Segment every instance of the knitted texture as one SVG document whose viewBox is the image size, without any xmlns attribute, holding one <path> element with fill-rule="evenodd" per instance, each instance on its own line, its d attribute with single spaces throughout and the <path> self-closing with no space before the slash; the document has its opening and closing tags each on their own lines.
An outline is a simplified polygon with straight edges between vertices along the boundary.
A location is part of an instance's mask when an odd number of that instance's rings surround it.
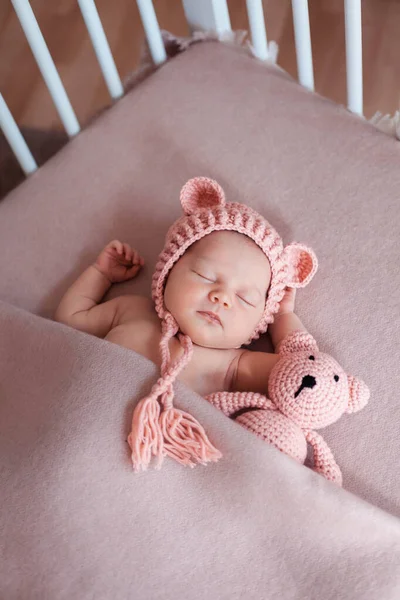
<svg viewBox="0 0 400 600">
<path fill-rule="evenodd" d="M 247 342 L 257 339 L 267 328 L 268 324 L 272 322 L 274 314 L 278 311 L 286 287 L 304 287 L 310 282 L 318 267 L 318 262 L 314 252 L 303 244 L 293 243 L 284 248 L 281 237 L 265 218 L 249 207 L 238 203 L 226 203 L 224 191 L 218 183 L 210 179 L 200 177 L 188 181 L 182 189 L 180 198 L 185 215 L 173 224 L 167 234 L 165 246 L 158 260 L 152 282 L 152 293 L 158 315 L 162 320 L 165 314 L 164 291 L 167 278 L 173 266 L 191 245 L 214 231 L 233 231 L 244 234 L 255 242 L 268 258 L 271 269 L 271 280 L 263 315 Z"/>
<path fill-rule="evenodd" d="M 302 464 L 304 463 L 307 455 L 307 443 L 303 432 L 296 424 L 289 420 L 278 411 L 264 411 L 248 412 L 241 415 L 235 420 L 240 424 L 253 433 L 268 443 L 278 448 L 283 452 Z"/>
<path fill-rule="evenodd" d="M 156 469 L 160 468 L 166 454 L 183 465 L 193 467 L 197 461 L 204 464 L 210 461 L 217 461 L 222 455 L 209 441 L 203 429 L 199 424 L 190 414 L 173 408 L 173 383 L 180 371 L 186 366 L 190 359 L 193 351 L 192 343 L 190 337 L 179 334 L 179 340 L 183 349 L 183 356 L 177 361 L 172 364 L 169 349 L 169 340 L 178 333 L 178 328 L 172 316 L 167 313 L 162 323 L 163 329 L 160 343 L 161 363 L 161 376 L 152 388 L 150 394 L 141 400 L 136 407 L 133 415 L 131 432 L 127 439 L 132 451 L 132 461 L 135 472 L 146 470 L 153 455 L 157 458 Z M 160 413 L 159 397 L 164 410 Z"/>
<path fill-rule="evenodd" d="M 250 392 L 217 392 L 206 397 L 213 405 L 224 413 L 227 417 L 234 417 L 237 412 L 248 408 L 257 409 L 269 409 L 276 410 L 275 405 L 262 394 Z"/>
<path fill-rule="evenodd" d="M 321 436 L 312 429 L 328 426 L 336 421 L 345 413 L 352 413 L 362 409 L 367 403 L 370 395 L 368 387 L 362 380 L 346 374 L 340 365 L 329 355 L 319 352 L 317 344 L 310 334 L 302 331 L 297 331 L 288 335 L 281 345 L 279 354 L 281 358 L 272 369 L 268 383 L 268 398 L 248 392 L 222 392 L 208 396 L 207 400 L 227 415 L 233 417 L 239 412 L 236 421 L 246 428 L 291 457 L 303 463 L 306 457 L 308 443 L 313 447 L 314 470 L 340 485 L 342 481 L 342 475 L 331 451 Z"/>
<path fill-rule="evenodd" d="M 280 448 L 284 452 L 303 464 L 307 453 L 307 444 L 302 430 L 278 411 L 274 403 L 262 394 L 250 392 L 218 392 L 205 397 L 210 403 L 225 414 L 268 443 Z"/>
<path fill-rule="evenodd" d="M 178 332 L 179 328 L 173 316 L 166 309 L 164 303 L 164 290 L 169 273 L 178 260 L 192 244 L 214 231 L 234 231 L 245 235 L 254 241 L 268 258 L 271 271 L 271 280 L 262 317 L 246 343 L 259 337 L 273 320 L 287 287 L 303 287 L 309 283 L 316 272 L 318 264 L 314 252 L 304 244 L 292 243 L 285 247 L 276 230 L 259 214 L 251 208 L 239 203 L 226 203 L 224 191 L 216 181 L 202 177 L 189 180 L 182 189 L 180 199 L 184 215 L 171 226 L 167 234 L 165 246 L 158 260 L 152 282 L 152 294 L 156 310 L 162 322 L 162 335 L 160 350 L 162 358 L 161 377 L 152 389 L 150 395 L 140 401 L 134 411 L 131 434 L 128 439 L 132 452 L 132 460 L 135 471 L 146 470 L 153 455 L 157 460 L 156 468 L 160 467 L 164 456 L 168 455 L 184 465 L 193 466 L 198 462 L 203 464 L 218 460 L 221 455 L 208 439 L 202 427 L 189 415 L 173 408 L 173 382 L 191 358 L 192 343 L 189 337 Z M 172 365 L 169 350 L 169 340 L 177 334 L 184 354 Z"/>
</svg>

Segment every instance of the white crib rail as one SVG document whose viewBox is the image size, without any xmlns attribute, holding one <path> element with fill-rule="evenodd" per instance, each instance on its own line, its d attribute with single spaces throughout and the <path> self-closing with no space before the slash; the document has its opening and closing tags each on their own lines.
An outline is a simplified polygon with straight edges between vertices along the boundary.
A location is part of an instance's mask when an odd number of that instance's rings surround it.
<svg viewBox="0 0 400 600">
<path fill-rule="evenodd" d="M 154 63 L 158 65 L 166 61 L 166 53 L 157 19 L 152 0 L 137 0 L 137 4 L 151 53 Z"/>
<path fill-rule="evenodd" d="M 28 175 L 35 171 L 37 167 L 36 163 L 9 109 L 2 95 L 0 93 L 0 128 L 3 132 L 25 174 Z"/>
<path fill-rule="evenodd" d="M 269 55 L 267 36 L 265 22 L 262 0 L 246 0 L 249 23 L 253 49 L 258 59 L 265 60 L 270 59 Z"/>
<path fill-rule="evenodd" d="M 200 30 L 213 31 L 221 35 L 231 31 L 231 25 L 229 12 L 227 4 L 227 0 L 182 0 L 184 10 L 187 21 L 192 31 Z"/>
<path fill-rule="evenodd" d="M 312 55 L 310 27 L 308 5 L 308 0 L 292 0 L 292 7 L 294 27 L 295 41 L 299 82 L 305 87 L 313 91 L 314 87 L 313 62 Z"/>
<path fill-rule="evenodd" d="M 80 126 L 51 56 L 32 9 L 28 0 L 11 0 L 18 18 L 36 61 L 64 126 L 69 136 L 73 136 L 80 132 Z M 123 87 L 117 71 L 111 51 L 95 5 L 94 0 L 77 0 L 111 97 L 117 99 L 123 95 Z M 0 127 L 9 143 L 21 167 L 27 175 L 38 169 L 35 161 L 15 121 L 2 96 L 0 94 Z M 156 64 L 160 64 L 166 60 L 166 54 L 152 0 L 136 0 L 139 10 L 152 57 Z"/>
<path fill-rule="evenodd" d="M 90 37 L 111 97 L 117 99 L 123 95 L 123 87 L 104 31 L 95 5 L 94 0 L 77 0 Z"/>
<path fill-rule="evenodd" d="M 24 32 L 65 128 L 70 137 L 77 134 L 81 129 L 30 5 L 29 0 L 11 0 Z M 345 16 L 346 60 L 348 109 L 362 116 L 363 112 L 362 31 L 361 8 L 361 0 L 344 0 Z M 112 98 L 119 98 L 124 92 L 95 4 L 94 0 L 77 0 L 97 56 L 104 77 Z M 299 82 L 309 90 L 314 90 L 314 80 L 308 0 L 292 0 L 292 7 Z M 220 34 L 231 31 L 231 26 L 227 0 L 182 0 L 186 18 L 192 29 L 204 29 L 213 30 Z M 29 174 L 38 168 L 2 96 L 0 96 L 0 127 L 3 131 L 25 173 Z M 162 64 L 166 59 L 166 53 L 152 0 L 136 0 L 154 64 Z M 271 59 L 267 38 L 262 0 L 246 0 L 249 21 L 253 47 L 256 55 L 263 60 Z"/>
<path fill-rule="evenodd" d="M 363 89 L 362 46 L 362 29 L 361 6 L 361 0 L 345 0 L 345 28 L 346 50 L 346 71 L 347 85 L 348 107 L 351 111 L 362 116 L 363 114 Z"/>
<path fill-rule="evenodd" d="M 49 91 L 55 104 L 61 119 L 68 134 L 72 136 L 76 134 L 80 131 L 80 127 L 58 73 L 46 44 L 28 0 L 11 0 L 24 32 Z"/>
</svg>

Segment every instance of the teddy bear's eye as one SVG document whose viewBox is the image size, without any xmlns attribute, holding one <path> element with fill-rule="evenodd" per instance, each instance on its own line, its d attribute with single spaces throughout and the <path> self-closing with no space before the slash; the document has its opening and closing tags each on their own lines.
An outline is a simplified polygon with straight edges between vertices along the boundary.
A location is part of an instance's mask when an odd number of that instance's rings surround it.
<svg viewBox="0 0 400 600">
<path fill-rule="evenodd" d="M 310 360 L 314 361 L 315 359 L 316 358 L 312 355 L 310 355 L 309 357 L 309 361 Z"/>
<path fill-rule="evenodd" d="M 334 379 L 336 382 L 339 381 L 339 376 L 338 375 L 334 375 Z"/>
</svg>

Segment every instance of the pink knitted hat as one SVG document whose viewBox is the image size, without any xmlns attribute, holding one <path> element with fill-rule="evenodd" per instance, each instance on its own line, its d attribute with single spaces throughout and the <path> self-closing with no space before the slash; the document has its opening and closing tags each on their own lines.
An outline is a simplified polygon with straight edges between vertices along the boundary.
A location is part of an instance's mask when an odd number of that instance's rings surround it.
<svg viewBox="0 0 400 600">
<path fill-rule="evenodd" d="M 193 467 L 197 461 L 204 464 L 210 461 L 217 461 L 222 455 L 209 441 L 203 429 L 191 415 L 173 407 L 173 383 L 180 372 L 190 360 L 193 349 L 191 338 L 179 332 L 179 327 L 173 316 L 166 309 L 164 303 L 164 290 L 169 273 L 178 260 L 192 244 L 214 231 L 234 231 L 246 235 L 256 243 L 269 260 L 271 271 L 271 280 L 262 317 L 247 342 L 257 338 L 266 331 L 278 310 L 286 287 L 304 287 L 310 282 L 316 271 L 318 264 L 314 252 L 304 244 L 294 243 L 284 247 L 280 236 L 264 217 L 249 207 L 238 203 L 227 203 L 223 189 L 216 181 L 201 176 L 188 181 L 182 189 L 180 197 L 184 215 L 170 227 L 166 237 L 166 243 L 157 263 L 152 283 L 152 293 L 156 310 L 162 322 L 161 357 L 161 376 L 153 387 L 149 396 L 141 400 L 134 411 L 131 432 L 128 439 L 132 452 L 132 460 L 135 471 L 146 469 L 153 455 L 157 457 L 157 469 L 161 466 L 164 456 L 169 455 L 182 464 Z M 183 355 L 175 364 L 170 363 L 169 340 L 177 334 L 183 349 Z"/>
</svg>

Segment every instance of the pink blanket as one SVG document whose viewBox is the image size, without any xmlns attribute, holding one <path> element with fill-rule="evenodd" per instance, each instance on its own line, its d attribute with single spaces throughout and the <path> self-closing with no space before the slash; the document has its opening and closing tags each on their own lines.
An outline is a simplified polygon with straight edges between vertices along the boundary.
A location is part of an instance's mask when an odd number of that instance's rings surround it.
<svg viewBox="0 0 400 600">
<path fill-rule="evenodd" d="M 396 599 L 400 598 L 399 373 L 399 203 L 399 144 L 337 106 L 302 89 L 288 77 L 238 51 L 216 43 L 202 43 L 174 59 L 131 92 L 0 203 L 0 407 L 1 515 L 0 598 L 154 598 L 258 598 L 301 599 L 308 598 Z M 341 420 L 322 432 L 343 471 L 345 490 L 341 490 L 257 439 L 181 384 L 176 403 L 199 419 L 225 456 L 220 463 L 188 470 L 167 460 L 162 471 L 133 475 L 126 440 L 134 403 L 148 390 L 156 375 L 156 366 L 134 353 L 45 319 L 51 316 L 65 290 L 110 239 L 121 238 L 138 247 L 149 265 L 154 265 L 168 225 L 179 215 L 179 187 L 194 175 L 207 175 L 221 182 L 230 201 L 247 202 L 271 220 L 287 242 L 297 239 L 308 241 L 318 255 L 321 267 L 311 286 L 298 294 L 297 311 L 323 350 L 333 355 L 348 371 L 365 379 L 371 390 L 371 402 L 361 413 Z M 136 281 L 114 287 L 108 297 L 123 293 L 149 293 L 150 267 Z"/>
<path fill-rule="evenodd" d="M 397 519 L 342 490 L 283 455 L 222 415 L 203 399 L 179 385 L 177 404 L 196 415 L 222 450 L 225 459 L 211 466 L 187 469 L 167 460 L 162 470 L 133 475 L 126 439 L 135 400 L 148 390 L 157 373 L 154 365 L 135 353 L 36 316 L 0 302 L 1 427 L 0 450 L 2 468 L 0 496 L 1 518 L 0 597 L 8 600 L 50 598 L 136 598 L 140 599 L 267 598 L 292 599 L 333 598 L 398 600 L 400 589 L 400 525 Z"/>
</svg>

